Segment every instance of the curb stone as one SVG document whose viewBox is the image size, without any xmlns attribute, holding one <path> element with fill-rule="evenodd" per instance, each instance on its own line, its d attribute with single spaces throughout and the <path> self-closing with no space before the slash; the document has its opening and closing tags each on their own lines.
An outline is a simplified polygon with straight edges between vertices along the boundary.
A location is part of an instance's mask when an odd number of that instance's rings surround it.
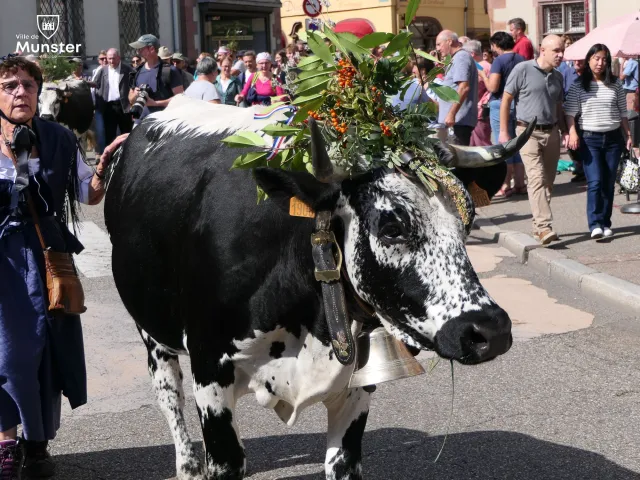
<svg viewBox="0 0 640 480">
<path fill-rule="evenodd" d="M 636 316 L 640 316 L 640 286 L 635 284 L 595 270 L 567 257 L 560 252 L 542 247 L 532 236 L 519 232 L 502 230 L 488 218 L 477 211 L 475 226 L 489 236 L 500 245 L 514 254 L 520 263 L 528 265 L 538 272 L 586 296 L 629 314 Z"/>
</svg>

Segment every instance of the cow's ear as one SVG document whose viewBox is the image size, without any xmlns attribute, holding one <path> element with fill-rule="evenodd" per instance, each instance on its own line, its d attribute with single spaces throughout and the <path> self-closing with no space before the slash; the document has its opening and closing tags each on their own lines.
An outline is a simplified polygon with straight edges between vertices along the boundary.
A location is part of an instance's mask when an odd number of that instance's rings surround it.
<svg viewBox="0 0 640 480">
<path fill-rule="evenodd" d="M 316 211 L 323 210 L 333 210 L 339 195 L 339 189 L 338 185 L 321 182 L 309 173 L 288 171 L 276 168 L 269 168 L 261 167 L 254 170 L 254 175 L 256 182 L 265 192 L 271 200 L 284 210 L 288 212 L 291 197 L 295 197 L 308 205 Z"/>
</svg>

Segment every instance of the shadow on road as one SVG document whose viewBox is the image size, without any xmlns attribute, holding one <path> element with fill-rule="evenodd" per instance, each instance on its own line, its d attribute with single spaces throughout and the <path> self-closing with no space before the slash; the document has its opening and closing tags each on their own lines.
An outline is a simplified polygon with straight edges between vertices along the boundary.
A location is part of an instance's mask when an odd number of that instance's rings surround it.
<svg viewBox="0 0 640 480">
<path fill-rule="evenodd" d="M 539 480 L 582 479 L 637 480 L 639 475 L 608 460 L 600 454 L 536 439 L 524 434 L 501 431 L 470 432 L 449 435 L 444 451 L 437 464 L 433 462 L 443 442 L 443 436 L 431 437 L 422 432 L 404 429 L 380 429 L 365 433 L 363 452 L 364 478 L 370 480 L 393 480 L 397 479 L 418 480 L 432 479 L 444 480 L 489 479 Z M 160 480 L 175 476 L 173 445 L 155 446 L 57 456 L 59 466 L 57 478 L 67 480 Z M 293 468 L 323 463 L 325 437 L 321 434 L 298 434 L 248 439 L 244 442 L 247 453 L 248 476 L 261 473 L 260 478 L 277 479 L 324 480 L 324 474 L 296 474 Z M 282 473 L 285 468 L 292 468 L 291 473 Z"/>
</svg>

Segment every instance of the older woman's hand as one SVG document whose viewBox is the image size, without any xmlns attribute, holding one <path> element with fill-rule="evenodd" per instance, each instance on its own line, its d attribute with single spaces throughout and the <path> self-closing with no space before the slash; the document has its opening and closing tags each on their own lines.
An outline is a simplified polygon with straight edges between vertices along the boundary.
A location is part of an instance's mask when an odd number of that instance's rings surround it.
<svg viewBox="0 0 640 480">
<path fill-rule="evenodd" d="M 99 170 L 103 170 L 107 168 L 111 160 L 111 158 L 116 149 L 124 142 L 129 135 L 129 133 L 126 133 L 119 136 L 109 145 L 105 148 L 101 156 L 100 161 L 97 168 Z"/>
</svg>

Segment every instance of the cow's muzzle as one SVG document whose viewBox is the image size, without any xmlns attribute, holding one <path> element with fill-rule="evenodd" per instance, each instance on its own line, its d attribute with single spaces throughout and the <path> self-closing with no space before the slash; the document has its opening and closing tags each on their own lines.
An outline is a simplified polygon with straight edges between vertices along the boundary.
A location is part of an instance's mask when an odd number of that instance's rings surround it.
<svg viewBox="0 0 640 480">
<path fill-rule="evenodd" d="M 44 114 L 40 115 L 41 118 L 48 121 L 55 121 L 55 119 L 53 115 L 49 114 Z"/>
<path fill-rule="evenodd" d="M 460 317 L 447 321 L 437 333 L 435 339 L 435 350 L 443 358 L 458 360 L 461 364 L 475 364 L 490 360 L 507 352 L 512 344 L 511 321 L 507 313 L 498 306 L 494 305 L 485 308 L 480 311 L 472 311 L 463 313 Z"/>
</svg>

